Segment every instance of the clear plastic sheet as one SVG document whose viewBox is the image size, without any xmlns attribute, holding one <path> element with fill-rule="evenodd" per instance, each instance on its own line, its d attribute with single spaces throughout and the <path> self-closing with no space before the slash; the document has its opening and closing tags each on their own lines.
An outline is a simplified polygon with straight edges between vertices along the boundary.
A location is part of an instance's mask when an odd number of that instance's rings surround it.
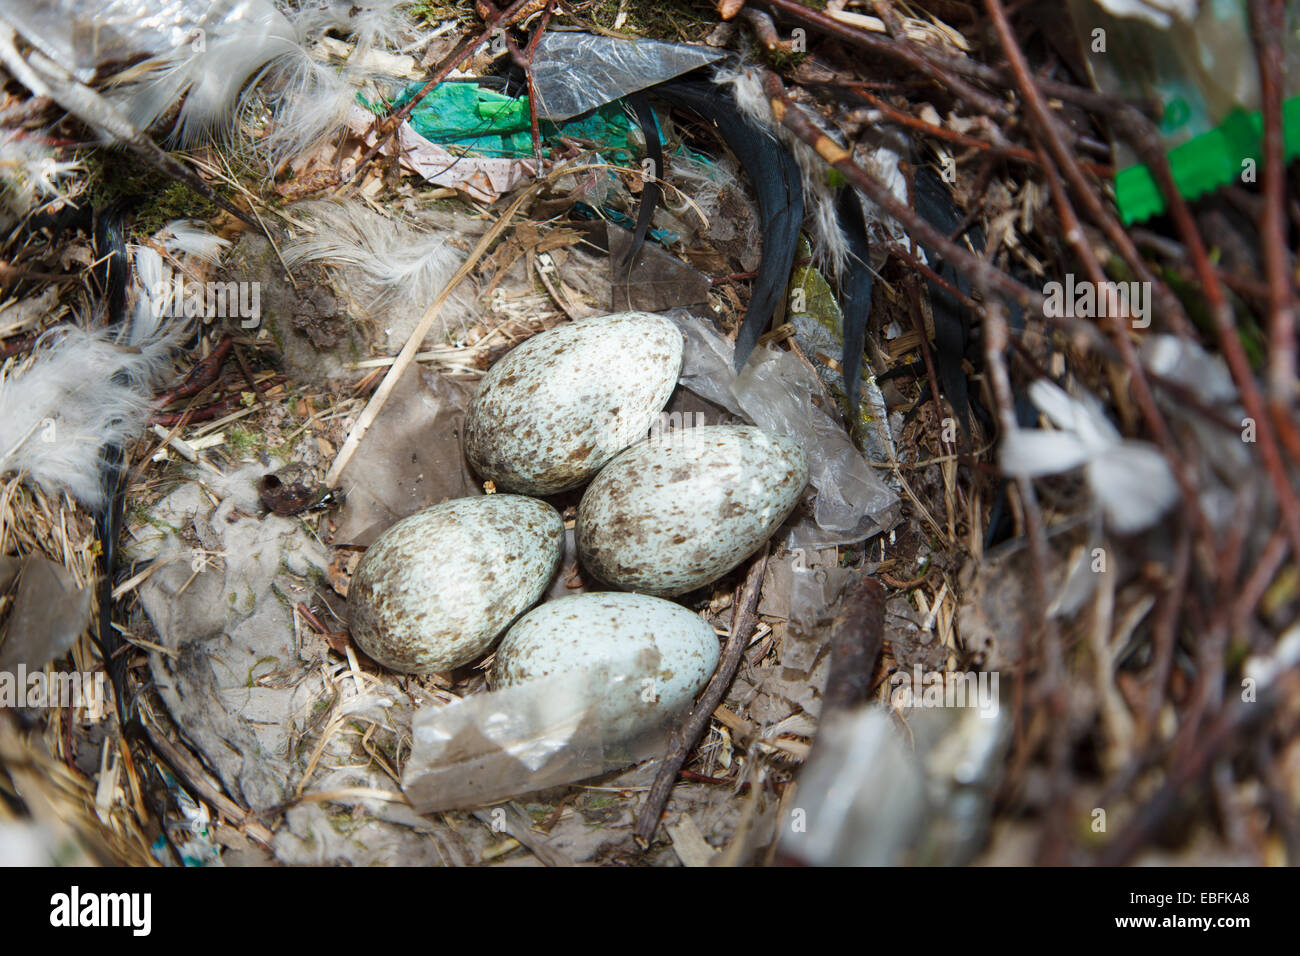
<svg viewBox="0 0 1300 956">
<path fill-rule="evenodd" d="M 550 30 L 544 34 L 534 54 L 531 64 L 539 117 L 555 121 L 568 119 L 635 92 L 723 58 L 724 52 L 708 48 L 653 40 L 623 40 L 585 33 Z"/>
<path fill-rule="evenodd" d="M 601 669 L 583 669 L 504 689 L 469 696 L 447 705 L 419 709 L 412 720 L 412 751 L 403 776 L 403 788 L 413 808 L 420 813 L 480 806 L 599 775 L 663 754 L 669 734 L 682 713 L 642 700 L 642 684 L 627 675 L 611 674 Z M 608 720 L 612 712 L 636 716 L 642 731 L 634 738 L 618 737 L 612 728 L 628 722 Z"/>
<path fill-rule="evenodd" d="M 819 548 L 859 541 L 890 526 L 897 515 L 898 496 L 878 476 L 838 422 L 812 401 L 821 388 L 815 374 L 795 354 L 759 346 L 739 376 L 733 371 L 732 346 L 697 317 L 680 310 L 666 315 L 678 324 L 686 337 L 681 384 L 696 394 L 773 433 L 787 435 L 799 441 L 808 456 L 811 482 L 817 492 L 814 504 L 815 526 L 796 528 L 794 546 Z"/>
<path fill-rule="evenodd" d="M 217 24 L 248 17 L 253 10 L 270 6 L 265 0 L 220 0 L 214 3 L 203 0 L 43 0 L 34 4 L 31 0 L 0 0 L 0 18 L 9 23 L 32 45 L 86 82 L 100 64 L 123 60 L 139 54 L 157 55 L 173 51 L 194 40 L 197 30 L 210 30 Z"/>
<path fill-rule="evenodd" d="M 1000 707 L 992 715 L 970 706 L 903 710 L 907 730 L 902 732 L 884 708 L 865 706 L 852 711 L 836 713 L 822 720 L 813 753 L 798 779 L 799 805 L 807 814 L 807 826 L 784 833 L 781 849 L 807 864 L 823 866 L 930 865 L 963 865 L 970 862 L 983 844 L 990 821 L 992 797 L 998 786 L 1011 731 L 1010 707 Z"/>
</svg>

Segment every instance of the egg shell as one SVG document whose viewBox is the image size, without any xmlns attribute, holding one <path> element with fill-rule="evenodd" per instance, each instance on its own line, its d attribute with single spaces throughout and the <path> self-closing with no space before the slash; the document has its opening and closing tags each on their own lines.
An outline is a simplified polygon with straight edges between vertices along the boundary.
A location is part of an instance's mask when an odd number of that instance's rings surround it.
<svg viewBox="0 0 1300 956">
<path fill-rule="evenodd" d="M 505 688 L 553 676 L 585 670 L 593 673 L 590 690 L 603 731 L 609 740 L 626 740 L 653 729 L 688 707 L 716 670 L 720 646 L 712 628 L 694 612 L 671 602 L 646 595 L 617 592 L 598 592 L 560 598 L 535 608 L 513 625 L 498 647 L 490 674 L 493 688 Z"/>
<path fill-rule="evenodd" d="M 371 658 L 390 669 L 412 673 L 441 672 L 465 664 L 482 655 L 511 623 L 541 597 L 559 565 L 565 533 L 559 513 L 542 501 L 515 495 L 491 495 L 453 500 L 418 511 L 387 529 L 369 548 L 358 565 L 349 586 L 348 599 L 351 633 L 358 646 Z"/>
<path fill-rule="evenodd" d="M 683 335 L 670 320 L 650 313 L 625 312 L 563 324 L 532 337 L 500 359 L 483 378 L 469 406 L 464 431 L 464 453 L 476 472 L 503 490 L 545 496 L 582 485 L 620 451 L 645 435 L 670 397 L 681 371 Z"/>
<path fill-rule="evenodd" d="M 706 426 L 663 433 L 628 449 L 603 469 L 585 492 L 579 507 L 575 531 L 580 558 L 584 566 L 600 579 L 619 588 L 662 596 L 678 595 L 712 582 L 735 567 L 769 538 L 795 507 L 808 480 L 807 456 L 791 438 L 773 436 L 753 426 Z"/>
</svg>

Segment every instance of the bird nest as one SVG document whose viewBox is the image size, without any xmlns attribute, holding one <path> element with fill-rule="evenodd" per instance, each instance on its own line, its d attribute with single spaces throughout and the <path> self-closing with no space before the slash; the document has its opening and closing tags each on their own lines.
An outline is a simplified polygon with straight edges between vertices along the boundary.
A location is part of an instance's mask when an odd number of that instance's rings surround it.
<svg viewBox="0 0 1300 956">
<path fill-rule="evenodd" d="M 84 600 L 46 673 L 110 674 L 111 703 L 0 709 L 0 826 L 38 859 L 109 863 L 376 862 L 713 865 L 779 861 L 968 863 L 1295 862 L 1297 855 L 1300 510 L 1295 331 L 1296 186 L 1284 159 L 1281 29 L 1256 2 L 1241 65 L 1260 90 L 1259 175 L 1189 198 L 1178 190 L 1155 104 L 1090 83 L 1072 22 L 1049 3 L 833 2 L 821 10 L 792 1 L 642 4 L 418 5 L 405 21 L 357 7 L 345 25 L 301 24 L 299 39 L 317 65 L 345 56 L 343 91 L 309 71 L 251 74 L 232 118 L 171 154 L 166 134 L 190 116 L 182 99 L 150 118 L 152 134 L 113 133 L 133 159 L 88 144 L 88 117 L 63 114 L 60 89 L 23 72 L 32 52 L 9 33 L 0 138 L 7 230 L 0 266 L 0 409 L 71 323 L 105 391 L 143 426 L 120 432 L 119 525 L 104 525 L 115 496 L 77 495 L 73 472 L 52 467 L 1 446 L 0 559 L 9 562 L 0 620 L 11 650 L 18 613 Z M 473 385 L 508 348 L 556 324 L 627 307 L 694 310 L 730 349 L 752 332 L 761 354 L 802 370 L 813 410 L 850 437 L 891 505 L 863 535 L 774 537 L 766 554 L 685 600 L 741 652 L 698 737 L 671 742 L 667 790 L 657 761 L 476 808 L 417 813 L 401 786 L 414 752 L 411 715 L 484 692 L 486 661 L 442 675 L 396 676 L 362 655 L 346 633 L 347 581 L 376 529 L 424 505 L 485 490 L 460 459 L 458 432 Z M 681 99 L 658 106 L 667 162 L 639 273 L 619 272 L 648 184 L 633 133 L 615 151 L 568 134 L 549 141 L 532 116 L 526 153 L 502 165 L 461 154 L 455 180 L 434 178 L 400 131 L 397 82 L 528 69 L 538 40 L 560 26 L 699 45 L 741 55 L 722 68 L 737 105 L 789 153 L 809 213 L 769 324 L 748 330 L 774 239 L 736 150 Z M 182 289 L 221 287 L 231 313 L 214 318 L 205 299 L 182 340 L 95 334 L 149 296 L 123 280 L 127 252 Z M 858 843 L 784 839 L 795 790 L 812 806 L 846 780 L 869 825 Z M 1161 215 L 1126 223 L 1116 202 L 1117 166 L 1143 163 L 1160 195 Z M 185 621 L 202 614 L 229 645 L 210 651 L 225 673 L 193 659 Z M 674 411 L 734 421 L 734 412 L 700 393 Z M 553 591 L 572 594 L 593 585 L 570 554 Z M 836 214 L 846 194 L 865 233 L 854 248 Z M 240 283 L 257 288 L 263 322 L 243 323 Z M 980 705 L 955 705 L 949 690 L 963 680 Z M 108 96 L 110 64 L 84 88 Z M 103 596 L 105 554 L 121 545 Z M 570 528 L 577 498 L 555 502 Z M 357 118 L 358 91 L 380 106 Z"/>
</svg>

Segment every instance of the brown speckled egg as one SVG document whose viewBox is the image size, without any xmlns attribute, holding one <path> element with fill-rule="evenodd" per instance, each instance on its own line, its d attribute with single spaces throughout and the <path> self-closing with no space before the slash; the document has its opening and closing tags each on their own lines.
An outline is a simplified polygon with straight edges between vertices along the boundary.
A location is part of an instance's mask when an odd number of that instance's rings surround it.
<svg viewBox="0 0 1300 956">
<path fill-rule="evenodd" d="M 626 312 L 565 323 L 532 337 L 500 359 L 483 378 L 469 406 L 464 433 L 464 450 L 474 470 L 503 490 L 546 496 L 582 485 L 622 449 L 645 436 L 669 398 L 681 371 L 684 338 L 671 320 L 644 312 Z"/>
<path fill-rule="evenodd" d="M 358 646 L 375 661 L 394 670 L 412 673 L 440 672 L 468 663 L 485 652 L 512 621 L 540 599 L 557 568 L 563 550 L 564 528 L 559 514 L 544 502 L 515 495 L 493 495 L 452 500 L 420 511 L 389 527 L 367 550 L 350 581 L 348 600 L 351 633 Z"/>
<path fill-rule="evenodd" d="M 750 555 L 778 528 L 796 505 L 809 479 L 805 453 L 791 438 L 773 436 L 754 426 L 706 426 L 663 433 L 629 448 L 604 468 L 586 490 L 579 506 L 575 532 L 582 565 L 602 580 L 621 589 L 666 597 L 681 594 L 718 579 Z"/>
<path fill-rule="evenodd" d="M 491 673 L 493 688 L 502 688 L 576 671 L 590 671 L 593 696 L 599 700 L 599 718 L 610 739 L 623 740 L 653 728 L 690 705 L 714 672 L 719 658 L 719 642 L 711 627 L 696 614 L 672 602 L 641 594 L 606 592 L 563 597 L 532 609 L 510 628 L 496 652 Z"/>
</svg>

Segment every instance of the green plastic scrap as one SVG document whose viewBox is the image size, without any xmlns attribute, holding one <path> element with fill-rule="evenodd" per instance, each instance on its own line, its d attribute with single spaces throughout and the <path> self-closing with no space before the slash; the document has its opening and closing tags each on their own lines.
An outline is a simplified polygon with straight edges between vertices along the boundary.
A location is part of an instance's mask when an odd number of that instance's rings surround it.
<svg viewBox="0 0 1300 956">
<path fill-rule="evenodd" d="M 1170 150 L 1168 156 L 1174 182 L 1183 198 L 1191 200 L 1223 186 L 1258 166 L 1261 160 L 1263 124 L 1261 113 L 1237 110 L 1214 128 Z M 1140 222 L 1165 210 L 1164 198 L 1148 166 L 1134 165 L 1121 170 L 1115 177 L 1116 200 L 1124 225 Z M 1284 161 L 1289 162 L 1300 154 L 1300 95 L 1284 101 L 1283 111 Z"/>
<path fill-rule="evenodd" d="M 533 155 L 528 96 L 513 97 L 476 83 L 448 82 L 440 84 L 422 99 L 411 113 L 408 121 L 414 130 L 431 142 L 486 157 L 503 158 L 527 158 Z M 539 132 L 544 145 L 560 136 L 597 143 L 621 162 L 636 152 L 633 123 L 621 104 L 609 104 L 582 118 L 557 124 L 544 120 L 539 123 Z M 414 81 L 405 87 L 391 105 L 399 109 L 410 101 L 424 85 Z M 380 106 L 363 101 L 367 108 L 379 112 Z"/>
</svg>

